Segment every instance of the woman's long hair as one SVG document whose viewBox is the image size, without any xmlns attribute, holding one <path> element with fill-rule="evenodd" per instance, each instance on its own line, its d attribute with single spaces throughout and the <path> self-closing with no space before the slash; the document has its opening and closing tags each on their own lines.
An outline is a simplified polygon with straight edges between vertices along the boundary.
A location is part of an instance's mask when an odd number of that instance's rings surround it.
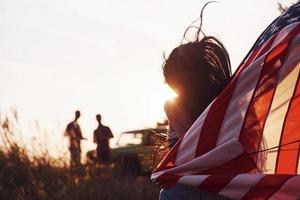
<svg viewBox="0 0 300 200">
<path fill-rule="evenodd" d="M 178 99 L 182 99 L 181 104 L 192 117 L 195 120 L 203 111 L 224 88 L 230 80 L 231 74 L 231 68 L 229 56 L 227 51 L 223 44 L 216 38 L 212 36 L 206 36 L 202 30 L 202 20 L 204 9 L 211 2 L 207 2 L 204 6 L 201 11 L 199 19 L 194 21 L 186 30 L 184 33 L 183 38 L 179 46 L 174 49 L 165 61 L 163 65 L 163 72 L 166 82 L 178 95 Z M 192 28 L 196 28 L 196 34 L 194 39 L 185 43 L 187 31 Z M 192 25 L 197 21 L 200 21 L 199 26 Z"/>
</svg>

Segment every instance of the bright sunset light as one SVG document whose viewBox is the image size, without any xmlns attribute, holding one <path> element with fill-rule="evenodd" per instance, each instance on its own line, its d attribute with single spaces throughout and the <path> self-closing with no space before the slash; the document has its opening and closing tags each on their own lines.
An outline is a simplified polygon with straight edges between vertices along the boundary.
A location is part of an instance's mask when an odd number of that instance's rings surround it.
<svg viewBox="0 0 300 200">
<path fill-rule="evenodd" d="M 0 2 L 0 89 L 1 93 L 0 104 L 0 112 L 7 112 L 11 106 L 16 107 L 19 115 L 21 128 L 25 130 L 23 134 L 28 140 L 39 135 L 33 128 L 36 120 L 39 124 L 39 128 L 48 132 L 55 146 L 60 146 L 60 142 L 67 123 L 74 119 L 74 110 L 79 110 L 83 113 L 80 122 L 84 136 L 89 139 L 84 142 L 84 148 L 89 149 L 94 148 L 92 141 L 92 133 L 96 126 L 95 115 L 99 113 L 103 116 L 103 123 L 110 126 L 116 137 L 121 132 L 139 128 L 155 126 L 156 122 L 164 120 L 165 116 L 163 106 L 165 101 L 175 96 L 174 92 L 165 85 L 161 67 L 163 62 L 163 52 L 168 56 L 172 49 L 179 45 L 185 30 L 192 21 L 198 18 L 200 10 L 205 2 L 194 0 L 189 2 L 168 0 L 142 1 L 137 0 L 123 1 L 96 1 L 92 0 L 84 1 L 55 0 L 51 1 L 22 1 L 10 0 Z M 237 67 L 263 29 L 279 14 L 276 1 L 270 0 L 266 1 L 252 0 L 243 1 L 225 0 L 209 5 L 204 13 L 203 26 L 204 31 L 219 37 L 227 48 L 231 57 L 233 71 Z M 289 5 L 294 1 L 280 1 L 284 4 Z"/>
<path fill-rule="evenodd" d="M 300 0 L 124 0 L 0 0 L 0 200 L 148 200 L 245 199 L 249 200 L 300 199 L 300 124 Z"/>
</svg>

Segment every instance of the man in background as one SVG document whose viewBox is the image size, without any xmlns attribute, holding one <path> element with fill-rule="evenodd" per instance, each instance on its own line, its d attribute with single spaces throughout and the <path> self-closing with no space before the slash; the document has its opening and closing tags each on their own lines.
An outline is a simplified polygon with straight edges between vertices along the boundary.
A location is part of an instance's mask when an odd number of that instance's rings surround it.
<svg viewBox="0 0 300 200">
<path fill-rule="evenodd" d="M 106 163 L 109 161 L 110 157 L 110 150 L 109 141 L 112 137 L 113 139 L 113 135 L 110 128 L 108 126 L 104 126 L 101 122 L 101 115 L 99 114 L 96 115 L 96 119 L 98 122 L 98 126 L 96 130 L 94 132 L 94 143 L 98 144 L 97 145 L 97 160 L 101 163 Z"/>
<path fill-rule="evenodd" d="M 80 111 L 76 111 L 75 113 L 75 117 L 74 121 L 70 122 L 67 126 L 65 132 L 65 136 L 69 137 L 69 147 L 71 160 L 70 161 L 70 165 L 73 166 L 80 166 L 81 164 L 81 140 L 85 139 L 82 135 L 81 129 L 78 123 L 78 119 L 80 118 Z"/>
</svg>

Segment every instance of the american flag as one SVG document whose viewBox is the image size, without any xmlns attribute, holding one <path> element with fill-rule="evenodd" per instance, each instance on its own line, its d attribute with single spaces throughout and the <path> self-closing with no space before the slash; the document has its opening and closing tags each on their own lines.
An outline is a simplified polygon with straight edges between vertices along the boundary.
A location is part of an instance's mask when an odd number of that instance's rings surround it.
<svg viewBox="0 0 300 200">
<path fill-rule="evenodd" d="M 155 183 L 161 186 L 180 183 L 194 186 L 206 191 L 218 194 L 231 199 L 300 199 L 300 79 L 300 2 L 290 8 L 273 22 L 262 34 L 234 74 L 231 81 L 219 96 L 214 100 L 194 123 L 188 131 L 176 144 L 153 172 L 151 178 Z"/>
</svg>

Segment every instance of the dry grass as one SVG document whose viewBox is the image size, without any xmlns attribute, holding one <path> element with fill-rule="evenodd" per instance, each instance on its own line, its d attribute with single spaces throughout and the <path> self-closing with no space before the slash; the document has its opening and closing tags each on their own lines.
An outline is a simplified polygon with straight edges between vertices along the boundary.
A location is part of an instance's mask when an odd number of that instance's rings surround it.
<svg viewBox="0 0 300 200">
<path fill-rule="evenodd" d="M 29 153 L 9 136 L 13 134 L 9 120 L 5 120 L 0 127 L 1 140 L 0 157 L 0 199 L 10 200 L 43 200 L 47 199 L 52 200 L 70 200 L 87 200 L 91 199 L 96 200 L 101 199 L 105 200 L 132 199 L 132 200 L 139 199 L 158 199 L 158 195 L 159 189 L 150 181 L 149 177 L 143 176 L 135 178 L 127 178 L 125 179 L 115 178 L 109 166 L 83 166 L 79 168 L 69 168 L 63 159 L 54 159 L 49 156 L 46 150 L 43 156 L 29 156 Z"/>
</svg>

